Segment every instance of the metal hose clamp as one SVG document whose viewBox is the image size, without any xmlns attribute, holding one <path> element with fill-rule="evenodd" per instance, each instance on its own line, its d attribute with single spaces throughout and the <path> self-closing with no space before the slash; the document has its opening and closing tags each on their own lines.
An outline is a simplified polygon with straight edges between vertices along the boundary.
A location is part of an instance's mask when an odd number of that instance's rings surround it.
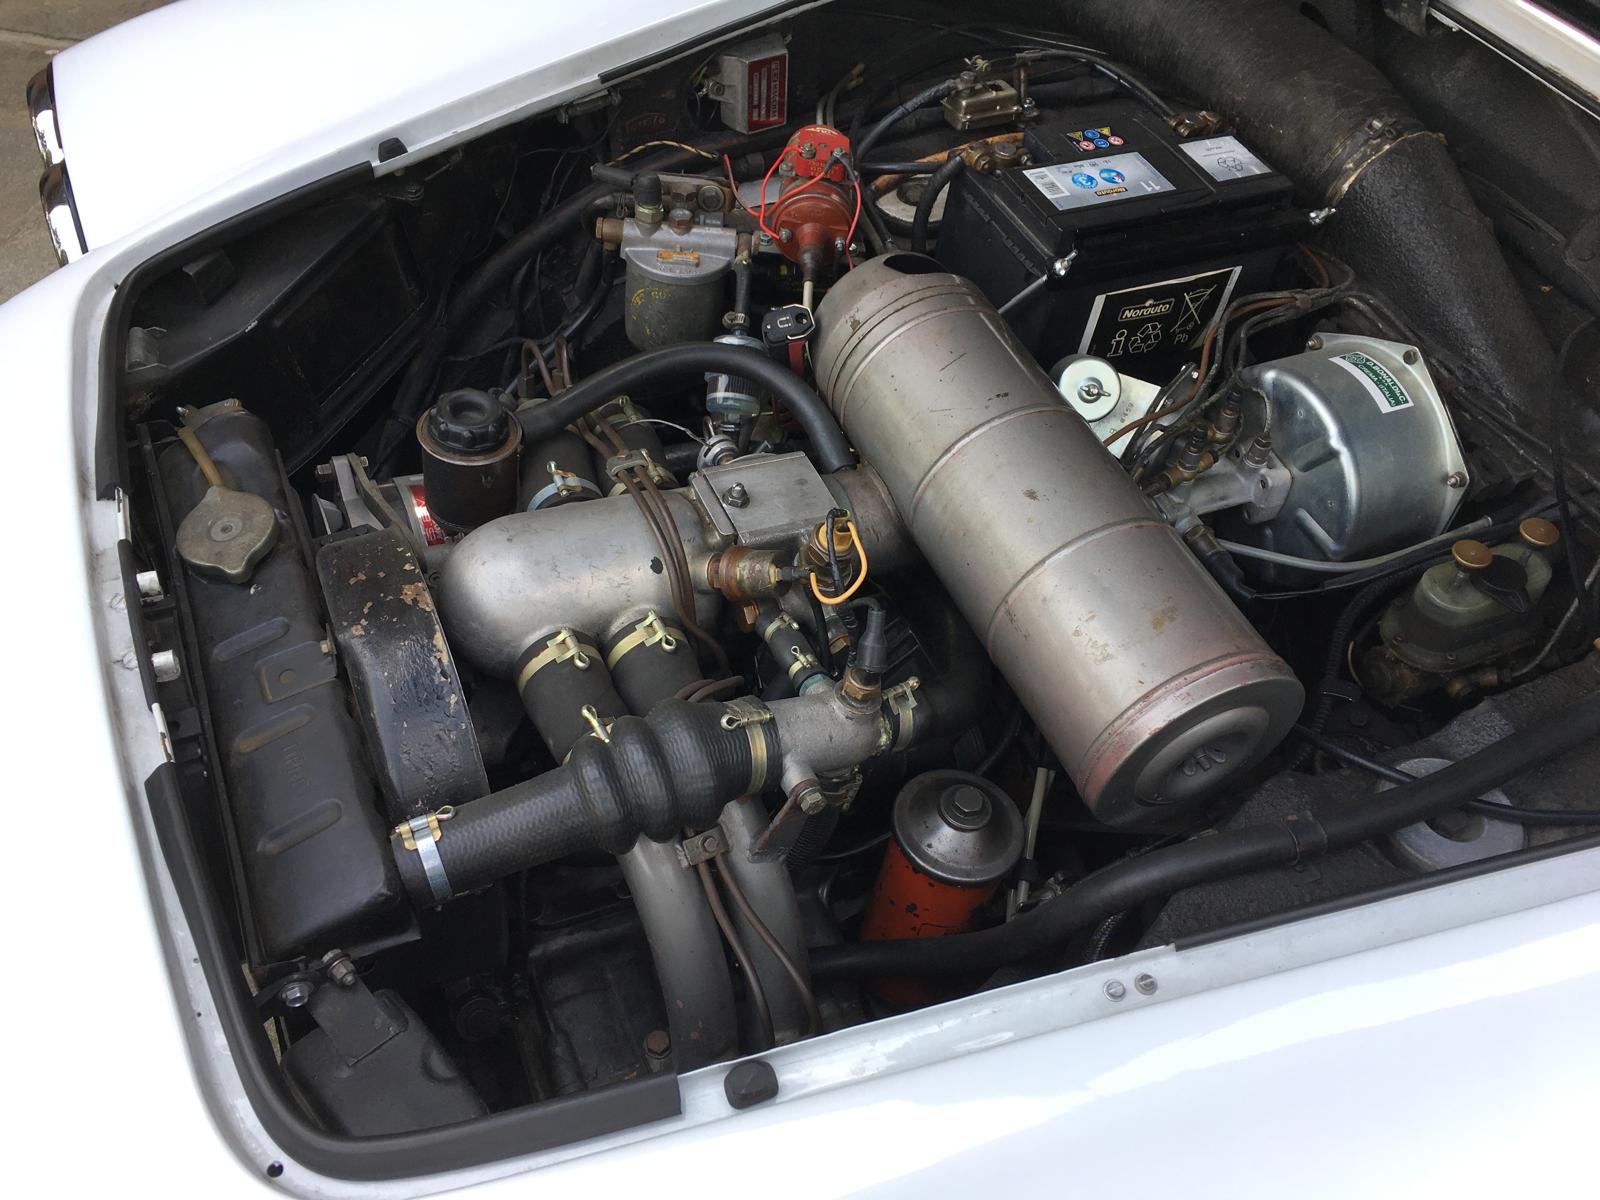
<svg viewBox="0 0 1600 1200">
<path fill-rule="evenodd" d="M 395 831 L 400 837 L 405 848 L 416 853 L 422 866 L 433 898 L 436 903 L 443 903 L 452 897 L 453 891 L 437 845 L 441 835 L 441 823 L 450 819 L 455 813 L 454 807 L 446 805 L 435 811 L 415 817 L 396 827 Z"/>
</svg>

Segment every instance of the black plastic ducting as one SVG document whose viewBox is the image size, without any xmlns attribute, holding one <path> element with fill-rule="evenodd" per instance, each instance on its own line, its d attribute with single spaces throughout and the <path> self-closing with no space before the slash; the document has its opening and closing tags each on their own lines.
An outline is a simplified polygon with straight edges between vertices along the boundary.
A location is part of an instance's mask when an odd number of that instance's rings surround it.
<svg viewBox="0 0 1600 1200">
<path fill-rule="evenodd" d="M 1336 208 L 1320 239 L 1373 287 L 1391 297 L 1464 385 L 1489 398 L 1503 397 L 1519 412 L 1537 417 L 1553 366 L 1552 349 L 1528 309 L 1494 237 L 1440 136 L 1427 130 L 1385 75 L 1317 23 L 1280 0 L 1073 0 L 1056 5 L 1063 24 L 1225 115 L 1247 144 L 1295 181 L 1301 201 L 1312 208 Z"/>
</svg>

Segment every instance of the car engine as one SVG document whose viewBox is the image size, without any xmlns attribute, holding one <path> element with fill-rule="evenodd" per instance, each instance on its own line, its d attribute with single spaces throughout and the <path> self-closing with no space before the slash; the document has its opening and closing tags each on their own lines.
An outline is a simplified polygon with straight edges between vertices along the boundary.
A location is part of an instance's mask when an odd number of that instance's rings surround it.
<svg viewBox="0 0 1600 1200">
<path fill-rule="evenodd" d="M 622 1107 L 636 1085 L 1134 949 L 1497 861 L 1600 832 L 1593 723 L 1598 689 L 1595 276 L 1554 267 L 1530 222 L 1509 228 L 1434 60 L 1487 51 L 1415 37 L 1368 4 L 1278 5 L 1242 33 L 1201 3 L 1185 22 L 1149 2 L 1049 6 L 809 9 L 618 74 L 587 96 L 404 169 L 326 185 L 151 266 L 132 287 L 118 349 L 140 624 L 173 757 L 172 802 L 287 1094 L 319 1127 L 344 1136 L 394 1135 L 587 1096 Z M 1565 102 L 1513 71 L 1483 84 L 1549 109 Z M 1579 156 L 1554 132 L 1517 153 Z M 1307 13 L 1365 13 L 1354 27 Z"/>
</svg>

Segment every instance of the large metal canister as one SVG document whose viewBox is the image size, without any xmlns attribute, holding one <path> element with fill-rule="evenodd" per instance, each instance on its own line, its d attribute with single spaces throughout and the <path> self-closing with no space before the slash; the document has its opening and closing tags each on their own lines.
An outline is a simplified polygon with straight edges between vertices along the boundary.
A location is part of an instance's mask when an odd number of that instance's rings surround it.
<svg viewBox="0 0 1600 1200">
<path fill-rule="evenodd" d="M 1023 820 L 1007 793 L 980 776 L 955 770 L 928 771 L 907 782 L 896 798 L 891 821 L 893 837 L 886 851 L 859 935 L 865 941 L 944 936 L 972 929 L 978 909 L 987 903 L 1022 855 L 1025 837 Z M 874 981 L 874 989 L 884 998 L 902 1005 L 926 1003 L 936 998 L 925 979 L 885 978 Z"/>
<path fill-rule="evenodd" d="M 1303 689 L 1070 408 L 978 288 L 924 257 L 896 253 L 862 265 L 837 282 L 820 305 L 814 355 L 818 384 L 859 452 L 879 472 L 915 540 L 1060 758 L 1086 804 L 1103 822 L 1122 826 L 1161 823 L 1264 756 L 1290 728 L 1303 702 Z"/>
</svg>

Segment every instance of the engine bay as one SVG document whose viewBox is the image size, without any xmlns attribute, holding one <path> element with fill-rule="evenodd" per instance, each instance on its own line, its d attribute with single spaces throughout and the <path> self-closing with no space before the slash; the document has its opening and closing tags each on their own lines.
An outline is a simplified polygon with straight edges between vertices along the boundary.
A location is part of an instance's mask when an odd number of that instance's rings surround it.
<svg viewBox="0 0 1600 1200">
<path fill-rule="evenodd" d="M 965 17 L 952 6 L 811 9 L 620 74 L 593 94 L 405 169 L 333 186 L 146 275 L 117 334 L 137 625 L 169 739 L 174 796 L 284 1092 L 317 1129 L 349 1138 L 405 1134 L 632 1087 L 1040 975 L 1566 844 L 1600 833 L 1600 643 L 1595 280 L 1538 240 L 1562 228 L 1562 183 L 1509 207 L 1456 127 L 1442 60 L 1488 52 L 1415 37 L 1368 4 L 1281 7 L 1246 37 L 1200 21 L 1146 38 L 1150 4 L 1089 2 Z M 1566 103 L 1513 70 L 1483 83 L 1535 108 Z M 1298 55 L 1312 56 L 1351 111 L 1320 111 Z M 1554 133 L 1529 140 L 1530 170 L 1576 151 Z M 736 1108 L 770 1099 L 758 1073 L 727 1093 Z"/>
</svg>

